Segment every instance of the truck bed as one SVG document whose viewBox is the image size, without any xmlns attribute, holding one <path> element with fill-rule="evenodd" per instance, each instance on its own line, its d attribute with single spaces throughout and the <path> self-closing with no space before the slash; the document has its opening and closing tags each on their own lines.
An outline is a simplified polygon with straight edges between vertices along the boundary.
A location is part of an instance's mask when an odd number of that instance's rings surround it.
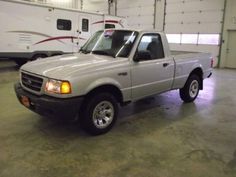
<svg viewBox="0 0 236 177">
<path fill-rule="evenodd" d="M 211 54 L 207 53 L 196 52 L 176 51 L 171 51 L 171 54 L 175 61 L 176 67 L 175 80 L 173 86 L 173 88 L 181 88 L 181 87 L 186 81 L 189 75 L 193 69 L 197 66 L 201 66 L 203 71 L 203 78 L 206 78 L 209 74 L 211 71 L 211 65 L 210 67 L 211 61 Z"/>
<path fill-rule="evenodd" d="M 184 51 L 180 51 L 172 50 L 171 53 L 171 55 L 178 55 L 191 54 L 199 54 L 199 52 L 194 52 Z"/>
<path fill-rule="evenodd" d="M 198 59 L 207 58 L 211 56 L 210 53 L 195 52 L 181 51 L 170 51 L 172 56 L 176 59 L 174 60 L 185 60 L 185 62 L 187 58 L 187 60 Z"/>
</svg>

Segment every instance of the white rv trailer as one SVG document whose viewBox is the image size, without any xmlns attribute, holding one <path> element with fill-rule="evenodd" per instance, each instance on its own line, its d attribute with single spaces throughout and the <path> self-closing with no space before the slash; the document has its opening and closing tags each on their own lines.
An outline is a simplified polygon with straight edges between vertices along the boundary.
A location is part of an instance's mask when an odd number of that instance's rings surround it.
<svg viewBox="0 0 236 177">
<path fill-rule="evenodd" d="M 61 8 L 43 4 L 39 4 L 15 0 L 0 0 L 0 58 L 5 58 L 14 59 L 19 66 L 29 60 L 68 53 L 78 52 L 79 49 L 94 32 L 106 28 L 121 28 L 126 27 L 126 20 L 121 17 L 107 15 L 80 11 L 75 9 Z"/>
</svg>

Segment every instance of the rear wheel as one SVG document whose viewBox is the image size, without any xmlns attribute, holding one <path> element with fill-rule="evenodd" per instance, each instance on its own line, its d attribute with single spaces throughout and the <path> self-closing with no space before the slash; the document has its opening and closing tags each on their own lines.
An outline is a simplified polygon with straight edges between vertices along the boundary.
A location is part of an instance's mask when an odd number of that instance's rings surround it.
<svg viewBox="0 0 236 177">
<path fill-rule="evenodd" d="M 194 75 L 194 74 L 190 76 L 187 81 L 185 85 L 181 90 L 180 88 L 180 95 L 181 99 L 185 102 L 192 102 L 197 98 L 200 88 L 200 77 L 198 75 Z"/>
<path fill-rule="evenodd" d="M 87 99 L 82 107 L 81 111 L 81 124 L 85 131 L 93 135 L 97 135 L 106 133 L 107 132 L 112 128 L 115 123 L 117 119 L 118 110 L 118 106 L 117 101 L 113 95 L 109 93 L 100 93 L 98 94 L 94 94 Z"/>
</svg>

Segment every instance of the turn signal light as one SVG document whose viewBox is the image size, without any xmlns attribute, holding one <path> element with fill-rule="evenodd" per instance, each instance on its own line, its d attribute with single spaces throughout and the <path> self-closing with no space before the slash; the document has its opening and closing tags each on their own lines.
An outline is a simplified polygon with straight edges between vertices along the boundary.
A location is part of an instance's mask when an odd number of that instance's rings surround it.
<svg viewBox="0 0 236 177">
<path fill-rule="evenodd" d="M 67 94 L 71 93 L 71 87 L 69 82 L 62 82 L 61 87 L 61 93 L 63 94 Z"/>
</svg>

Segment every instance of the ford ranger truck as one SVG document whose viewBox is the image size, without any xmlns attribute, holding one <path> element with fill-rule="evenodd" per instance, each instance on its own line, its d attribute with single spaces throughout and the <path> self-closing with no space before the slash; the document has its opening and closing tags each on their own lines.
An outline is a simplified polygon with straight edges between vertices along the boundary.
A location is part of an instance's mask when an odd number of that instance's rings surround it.
<svg viewBox="0 0 236 177">
<path fill-rule="evenodd" d="M 157 31 L 131 30 L 117 30 L 109 29 L 96 32 L 85 44 L 78 53 L 59 56 L 50 57 L 45 60 L 41 59 L 27 63 L 20 68 L 20 82 L 15 84 L 15 91 L 20 103 L 32 111 L 44 116 L 55 117 L 78 118 L 83 128 L 89 133 L 95 135 L 106 133 L 112 128 L 117 119 L 118 109 L 119 105 L 123 105 L 150 96 L 179 88 L 180 98 L 185 102 L 192 102 L 197 98 L 199 91 L 203 89 L 203 80 L 211 75 L 213 62 L 211 55 L 207 53 L 194 53 L 175 51 L 171 52 L 166 38 L 165 34 Z"/>
</svg>

